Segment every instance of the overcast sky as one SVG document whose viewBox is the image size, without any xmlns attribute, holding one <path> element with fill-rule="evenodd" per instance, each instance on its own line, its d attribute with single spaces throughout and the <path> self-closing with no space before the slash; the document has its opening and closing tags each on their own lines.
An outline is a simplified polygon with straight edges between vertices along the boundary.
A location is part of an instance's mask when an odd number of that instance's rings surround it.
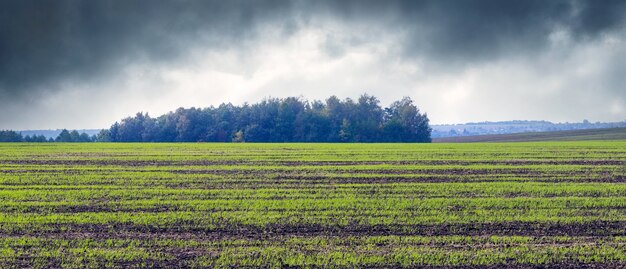
<svg viewBox="0 0 626 269">
<path fill-rule="evenodd" d="M 141 111 L 157 116 L 180 107 L 205 107 L 226 102 L 237 104 L 256 102 L 266 97 L 301 96 L 308 99 L 325 99 L 332 95 L 355 98 L 364 93 L 378 96 L 384 106 L 405 96 L 410 96 L 435 124 L 524 119 L 563 121 L 626 121 L 626 1 L 596 0 L 499 0 L 367 1 L 363 0 L 321 1 L 132 1 L 1 0 L 0 5 L 0 129 L 108 128 L 115 121 Z"/>
</svg>

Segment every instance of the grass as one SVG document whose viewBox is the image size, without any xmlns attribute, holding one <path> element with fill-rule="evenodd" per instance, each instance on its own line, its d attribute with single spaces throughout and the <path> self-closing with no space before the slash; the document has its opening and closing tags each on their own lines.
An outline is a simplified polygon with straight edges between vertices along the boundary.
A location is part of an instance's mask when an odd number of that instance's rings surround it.
<svg viewBox="0 0 626 269">
<path fill-rule="evenodd" d="M 626 141 L 551 142 L 446 144 L 84 144 L 0 144 L 0 268 L 190 267 L 194 268 L 219 267 L 456 267 L 500 266 L 505 267 L 625 267 L 626 260 Z"/>
</svg>

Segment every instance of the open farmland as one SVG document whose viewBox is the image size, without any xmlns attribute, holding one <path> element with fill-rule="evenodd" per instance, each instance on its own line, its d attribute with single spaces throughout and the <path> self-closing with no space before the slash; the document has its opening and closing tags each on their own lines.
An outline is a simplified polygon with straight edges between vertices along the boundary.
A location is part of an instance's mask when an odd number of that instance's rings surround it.
<svg viewBox="0 0 626 269">
<path fill-rule="evenodd" d="M 626 261 L 626 141 L 561 142 L 460 144 L 32 144 L 0 144 L 0 268 L 199 267 L 503 267 L 581 267 L 624 268 Z"/>
<path fill-rule="evenodd" d="M 530 132 L 505 134 L 483 135 L 467 136 L 445 137 L 433 139 L 433 142 L 443 143 L 460 142 L 527 142 L 550 141 L 574 141 L 597 140 L 626 140 L 626 128 L 621 128 L 612 128 L 590 129 L 558 131 L 540 132 Z"/>
</svg>

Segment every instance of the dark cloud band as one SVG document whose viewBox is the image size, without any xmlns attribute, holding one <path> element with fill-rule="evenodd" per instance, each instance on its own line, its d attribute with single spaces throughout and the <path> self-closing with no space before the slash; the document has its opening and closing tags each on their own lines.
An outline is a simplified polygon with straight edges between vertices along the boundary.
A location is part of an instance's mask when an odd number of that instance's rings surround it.
<svg viewBox="0 0 626 269">
<path fill-rule="evenodd" d="M 412 1 L 317 1 L 303 2 L 281 1 L 128 1 L 23 0 L 19 1 L 3 1 L 0 5 L 0 90 L 5 93 L 40 88 L 41 83 L 55 79 L 75 76 L 84 78 L 101 75 L 117 62 L 142 58 L 159 62 L 175 60 L 189 46 L 221 47 L 241 44 L 242 40 L 260 35 L 256 30 L 259 25 L 272 23 L 279 27 L 298 21 L 306 21 L 322 13 L 348 23 L 355 20 L 388 27 L 390 31 L 405 31 L 408 35 L 404 49 L 407 54 L 438 58 L 453 58 L 468 61 L 509 52 L 508 48 L 530 50 L 543 46 L 549 33 L 556 27 L 565 27 L 581 38 L 593 37 L 623 23 L 625 1 L 604 0 L 574 1 L 555 0 L 551 1 L 534 0 L 516 1 L 489 0 L 475 1 L 462 0 Z"/>
<path fill-rule="evenodd" d="M 242 1 L 232 0 L 205 1 L 195 0 L 167 1 L 131 0 L 115 1 L 42 0 L 22 0 L 18 1 L 0 1 L 0 107 L 5 102 L 17 102 L 34 93 L 48 93 L 63 89 L 58 82 L 77 80 L 84 81 L 106 80 L 115 77 L 121 66 L 141 61 L 156 65 L 175 63 L 187 56 L 187 52 L 194 48 L 247 50 L 254 47 L 265 38 L 263 28 L 279 29 L 286 37 L 305 27 L 315 27 L 315 20 L 330 20 L 348 26 L 358 24 L 403 35 L 402 43 L 398 45 L 402 53 L 399 57 L 409 60 L 413 58 L 427 59 L 445 69 L 450 66 L 463 66 L 509 56 L 531 54 L 541 50 L 549 44 L 550 35 L 557 30 L 567 32 L 574 42 L 591 40 L 623 28 L 626 11 L 626 1 L 616 0 L 507 0 L 487 0 L 377 1 L 363 0 L 329 1 L 297 1 L 279 0 Z M 342 48 L 330 43 L 328 55 L 338 57 L 351 48 Z"/>
</svg>

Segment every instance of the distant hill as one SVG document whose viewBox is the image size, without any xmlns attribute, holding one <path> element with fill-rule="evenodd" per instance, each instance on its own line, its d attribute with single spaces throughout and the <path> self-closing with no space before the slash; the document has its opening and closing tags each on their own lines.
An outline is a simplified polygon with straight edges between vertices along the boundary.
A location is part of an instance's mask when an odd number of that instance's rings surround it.
<svg viewBox="0 0 626 269">
<path fill-rule="evenodd" d="M 590 122 L 586 120 L 576 123 L 554 123 L 547 121 L 538 121 L 516 120 L 514 121 L 486 122 L 475 122 L 460 124 L 453 124 L 431 125 L 432 130 L 431 135 L 432 138 L 454 137 L 467 136 L 505 134 L 535 132 L 563 131 L 570 130 L 578 130 L 608 128 L 617 128 L 626 127 L 626 121 L 618 122 Z"/>
<path fill-rule="evenodd" d="M 62 129 L 57 129 L 55 130 L 27 130 L 17 131 L 17 132 L 22 134 L 22 136 L 29 136 L 38 135 L 36 136 L 42 135 L 46 137 L 47 138 L 55 138 L 61 133 Z M 96 135 L 100 132 L 100 129 L 78 129 L 76 130 L 80 133 L 84 133 L 83 132 L 89 135 L 89 136 Z M 74 129 L 67 129 L 71 131 Z"/>
<path fill-rule="evenodd" d="M 439 143 L 450 142 L 521 142 L 544 141 L 567 141 L 590 140 L 626 140 L 626 128 L 605 128 L 603 129 L 571 130 L 565 131 L 539 132 L 533 132 L 510 134 L 484 135 L 451 137 L 441 138 L 433 138 L 433 142 Z"/>
</svg>

